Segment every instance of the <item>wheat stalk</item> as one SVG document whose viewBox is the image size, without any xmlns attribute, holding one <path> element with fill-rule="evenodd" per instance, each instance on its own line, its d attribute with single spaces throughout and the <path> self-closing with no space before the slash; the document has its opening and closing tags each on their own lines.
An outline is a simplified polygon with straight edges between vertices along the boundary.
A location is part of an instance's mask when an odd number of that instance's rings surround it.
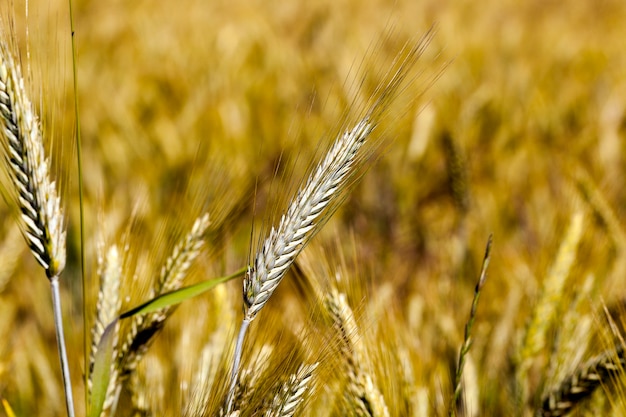
<svg viewBox="0 0 626 417">
<path fill-rule="evenodd" d="M 196 219 L 190 232 L 178 243 L 162 268 L 159 278 L 151 294 L 154 297 L 180 288 L 193 261 L 197 258 L 204 243 L 205 235 L 210 223 L 208 213 Z M 124 379 L 136 368 L 137 364 L 146 352 L 153 337 L 163 326 L 165 321 L 174 310 L 174 307 L 167 307 L 155 312 L 134 316 L 127 336 L 118 356 L 118 365 Z"/>
<path fill-rule="evenodd" d="M 351 130 L 341 135 L 290 204 L 286 214 L 282 216 L 277 228 L 272 228 L 262 247 L 257 253 L 252 267 L 248 269 L 243 281 L 243 294 L 245 313 L 237 341 L 231 377 L 231 384 L 227 400 L 227 411 L 230 411 L 237 379 L 243 343 L 248 326 L 252 322 L 274 292 L 298 254 L 323 224 L 322 219 L 327 210 L 340 196 L 352 174 L 361 149 L 374 126 L 367 116 Z"/>
<path fill-rule="evenodd" d="M 624 347 L 620 345 L 614 350 L 607 351 L 597 356 L 589 361 L 573 374 L 564 379 L 557 388 L 544 397 L 541 408 L 537 410 L 536 417 L 555 417 L 567 415 L 584 399 L 588 397 L 602 384 L 623 373 L 626 366 L 626 356 Z"/>
<path fill-rule="evenodd" d="M 0 137 L 4 154 L 4 165 L 14 187 L 16 201 L 21 213 L 21 223 L 22 231 L 31 251 L 38 262 L 44 269 L 50 283 L 56 335 L 65 393 L 67 412 L 70 417 L 74 416 L 72 389 L 64 337 L 59 286 L 60 273 L 64 270 L 66 259 L 66 241 L 65 224 L 55 183 L 50 178 L 48 162 L 46 158 L 40 124 L 31 102 L 26 93 L 20 67 L 15 61 L 6 44 L 0 39 Z"/>
</svg>

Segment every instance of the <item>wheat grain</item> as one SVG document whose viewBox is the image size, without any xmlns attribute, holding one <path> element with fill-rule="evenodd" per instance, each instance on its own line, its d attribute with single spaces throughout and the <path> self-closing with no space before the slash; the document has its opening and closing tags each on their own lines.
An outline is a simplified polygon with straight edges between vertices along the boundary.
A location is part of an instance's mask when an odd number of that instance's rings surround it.
<svg viewBox="0 0 626 417">
<path fill-rule="evenodd" d="M 246 319 L 251 322 L 273 293 L 298 254 L 319 228 L 322 216 L 333 200 L 339 197 L 354 167 L 358 153 L 372 130 L 374 124 L 366 117 L 338 139 L 310 178 L 292 201 L 286 213 L 281 219 L 277 228 L 272 228 L 267 239 L 257 254 L 252 267 L 244 278 L 243 291 L 246 310 Z"/>
</svg>

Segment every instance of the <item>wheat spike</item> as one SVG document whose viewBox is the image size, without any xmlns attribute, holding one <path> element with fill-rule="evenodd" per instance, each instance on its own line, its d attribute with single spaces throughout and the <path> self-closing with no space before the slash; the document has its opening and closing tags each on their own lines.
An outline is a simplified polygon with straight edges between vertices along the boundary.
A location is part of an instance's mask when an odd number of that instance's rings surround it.
<svg viewBox="0 0 626 417">
<path fill-rule="evenodd" d="M 616 350 L 612 350 L 605 352 L 590 360 L 579 370 L 562 381 L 557 388 L 544 397 L 541 408 L 536 413 L 537 417 L 555 417 L 567 415 L 583 400 L 588 397 L 602 384 L 606 383 L 617 376 L 621 374 L 626 366 L 626 358 L 625 351 L 623 346 L 618 346 Z"/>
<path fill-rule="evenodd" d="M 243 280 L 243 296 L 245 313 L 236 342 L 230 385 L 226 400 L 227 412 L 231 410 L 233 396 L 238 376 L 244 340 L 249 326 L 274 292 L 297 256 L 337 207 L 350 182 L 361 170 L 368 154 L 363 149 L 367 139 L 375 128 L 387 106 L 401 87 L 408 74 L 409 70 L 424 51 L 432 36 L 432 30 L 417 44 L 402 51 L 396 64 L 387 75 L 387 80 L 378 86 L 374 94 L 374 99 L 364 116 L 354 127 L 338 137 L 324 158 L 292 200 L 286 212 L 281 218 L 277 227 L 272 227 L 268 237 L 258 251 Z"/>
<path fill-rule="evenodd" d="M 100 281 L 100 289 L 98 295 L 96 320 L 92 328 L 92 339 L 90 361 L 90 370 L 92 370 L 95 362 L 95 356 L 100 342 L 107 326 L 115 321 L 113 332 L 113 357 L 117 356 L 117 349 L 119 326 L 117 319 L 121 306 L 121 302 L 119 294 L 122 274 L 122 268 L 117 246 L 113 245 L 108 250 L 105 257 L 99 256 L 99 269 L 98 273 Z M 108 416 L 114 407 L 119 385 L 117 379 L 118 371 L 117 364 L 113 360 L 111 368 L 106 396 L 101 416 Z M 88 381 L 88 387 L 90 394 L 92 389 L 92 379 L 90 374 Z"/>
<path fill-rule="evenodd" d="M 197 258 L 204 243 L 205 235 L 210 223 L 209 216 L 206 214 L 196 219 L 190 232 L 178 243 L 162 268 L 158 281 L 151 295 L 154 297 L 180 288 L 193 261 Z M 133 316 L 131 327 L 118 356 L 119 366 L 124 377 L 135 369 L 138 362 L 145 353 L 153 337 L 162 327 L 165 321 L 174 310 L 171 306 L 155 312 L 144 315 Z"/>
<path fill-rule="evenodd" d="M 265 417 L 293 417 L 298 407 L 304 399 L 305 394 L 313 377 L 313 373 L 319 364 L 316 363 L 312 365 L 302 365 L 295 374 L 291 375 L 289 379 L 282 387 L 280 392 L 275 397 L 271 409 L 265 413 Z"/>
<path fill-rule="evenodd" d="M 257 254 L 252 267 L 244 278 L 243 292 L 246 309 L 246 318 L 251 322 L 273 293 L 298 254 L 310 238 L 319 229 L 321 217 L 333 200 L 339 197 L 349 178 L 357 159 L 357 155 L 374 126 L 366 116 L 351 130 L 340 136 L 316 170 L 290 204 L 286 214 L 282 216 L 277 228 L 272 228 L 268 237 Z"/>
<path fill-rule="evenodd" d="M 0 112 L 2 145 L 5 152 L 5 165 L 14 187 L 23 225 L 23 233 L 33 254 L 51 280 L 59 275 L 64 268 L 66 259 L 64 221 L 56 188 L 55 182 L 50 179 L 48 162 L 45 155 L 40 125 L 32 105 L 27 96 L 19 65 L 16 64 L 6 45 L 0 41 Z"/>
<path fill-rule="evenodd" d="M 528 391 L 527 386 L 527 377 L 534 360 L 546 345 L 548 329 L 554 321 L 565 283 L 575 260 L 578 247 L 584 228 L 584 217 L 582 212 L 576 212 L 571 215 L 570 223 L 564 239 L 561 244 L 555 261 L 543 283 L 542 290 L 537 306 L 534 308 L 531 320 L 527 328 L 522 347 L 519 355 L 518 380 L 523 400 L 527 400 Z"/>
<path fill-rule="evenodd" d="M 358 328 L 352 310 L 348 304 L 345 295 L 333 288 L 327 296 L 325 302 L 326 308 L 331 317 L 335 331 L 340 339 L 340 354 L 343 361 L 348 380 L 345 398 L 355 414 L 360 417 L 389 417 L 389 412 L 384 398 L 377 387 L 372 377 L 371 369 L 363 342 L 359 334 Z"/>
</svg>

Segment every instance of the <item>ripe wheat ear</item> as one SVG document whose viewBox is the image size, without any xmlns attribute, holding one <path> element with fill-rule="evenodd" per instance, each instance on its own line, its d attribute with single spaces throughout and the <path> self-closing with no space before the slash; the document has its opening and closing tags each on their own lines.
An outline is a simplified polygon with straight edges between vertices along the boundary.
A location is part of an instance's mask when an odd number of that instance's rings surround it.
<svg viewBox="0 0 626 417">
<path fill-rule="evenodd" d="M 401 90 L 410 70 L 425 50 L 433 35 L 432 29 L 418 42 L 402 51 L 392 70 L 388 72 L 386 81 L 376 89 L 372 103 L 360 120 L 350 129 L 338 137 L 324 158 L 317 166 L 308 179 L 292 199 L 286 212 L 281 218 L 277 227 L 272 227 L 268 237 L 258 251 L 243 281 L 244 316 L 237 339 L 228 395 L 226 401 L 227 412 L 231 410 L 233 394 L 237 381 L 244 339 L 250 324 L 265 305 L 280 283 L 300 252 L 334 212 L 350 186 L 362 171 L 369 154 L 364 148 L 369 137 L 378 124 L 389 104 Z"/>
<path fill-rule="evenodd" d="M 3 39 L 0 39 L 0 134 L 4 156 L 4 167 L 13 187 L 9 192 L 13 197 L 21 212 L 20 225 L 24 236 L 35 258 L 44 269 L 50 283 L 57 341 L 65 390 L 67 412 L 70 417 L 74 416 L 73 400 L 69 369 L 63 331 L 59 285 L 59 279 L 66 262 L 66 243 L 65 222 L 55 184 L 50 178 L 48 161 L 45 156 L 41 127 L 33 106 L 28 98 L 20 68 Z"/>
</svg>

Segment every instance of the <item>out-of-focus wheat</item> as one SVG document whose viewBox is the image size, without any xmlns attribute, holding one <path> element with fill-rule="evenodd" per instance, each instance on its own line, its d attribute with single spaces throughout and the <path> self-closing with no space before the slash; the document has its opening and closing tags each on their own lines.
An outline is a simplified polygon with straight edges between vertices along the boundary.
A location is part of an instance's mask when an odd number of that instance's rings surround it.
<svg viewBox="0 0 626 417">
<path fill-rule="evenodd" d="M 122 275 L 122 265 L 117 247 L 113 245 L 108 250 L 105 256 L 99 255 L 99 269 L 100 289 L 98 294 L 96 319 L 92 329 L 92 339 L 90 357 L 90 368 L 92 371 L 95 361 L 95 356 L 100 342 L 107 326 L 114 322 L 112 347 L 113 349 L 112 354 L 114 358 L 117 354 L 118 334 L 120 325 L 117 319 L 121 305 L 120 295 L 119 294 Z M 112 360 L 108 386 L 105 399 L 103 406 L 103 417 L 108 415 L 114 407 L 115 400 L 119 385 L 117 382 L 118 368 L 116 363 Z M 92 388 L 91 374 L 88 380 L 90 393 Z"/>
<path fill-rule="evenodd" d="M 620 345 L 616 349 L 607 351 L 591 359 L 578 370 L 564 379 L 554 390 L 550 392 L 544 397 L 541 408 L 536 413 L 537 417 L 554 417 L 567 415 L 582 401 L 590 396 L 600 386 L 623 374 L 626 364 L 626 357 L 624 347 Z"/>
<path fill-rule="evenodd" d="M 352 310 L 348 304 L 345 295 L 332 288 L 325 300 L 325 305 L 333 324 L 340 347 L 340 357 L 347 376 L 347 388 L 344 395 L 347 405 L 353 413 L 361 417 L 389 417 L 389 412 L 385 401 L 373 378 L 371 368 L 364 343 L 360 335 Z"/>
<path fill-rule="evenodd" d="M 208 213 L 197 218 L 190 232 L 178 243 L 162 268 L 160 275 L 151 295 L 154 297 L 180 288 L 193 262 L 198 256 L 205 241 L 205 235 L 210 223 Z M 145 353 L 155 334 L 161 329 L 169 315 L 174 311 L 174 307 L 167 307 L 158 311 L 144 315 L 137 315 L 133 316 L 129 332 L 126 336 L 118 356 L 118 365 L 122 378 L 126 378 L 135 368 L 138 362 Z"/>
</svg>

